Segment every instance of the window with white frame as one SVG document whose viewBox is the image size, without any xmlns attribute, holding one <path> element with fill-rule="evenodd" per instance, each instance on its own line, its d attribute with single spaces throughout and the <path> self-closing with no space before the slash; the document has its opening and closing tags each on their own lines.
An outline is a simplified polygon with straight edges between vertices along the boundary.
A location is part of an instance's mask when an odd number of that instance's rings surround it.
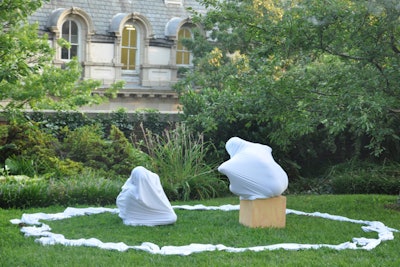
<svg viewBox="0 0 400 267">
<path fill-rule="evenodd" d="M 70 47 L 62 47 L 61 50 L 61 59 L 65 60 L 69 60 L 73 58 L 74 57 L 79 57 L 79 27 L 77 23 L 75 21 L 71 20 L 67 20 L 63 23 L 62 28 L 62 38 L 66 40 L 66 41 L 70 43 Z"/>
<path fill-rule="evenodd" d="M 190 65 L 191 63 L 191 52 L 183 45 L 182 40 L 186 39 L 190 39 L 192 38 L 192 34 L 190 28 L 187 27 L 183 27 L 179 30 L 178 35 L 176 53 L 176 64 L 179 65 Z"/>
<path fill-rule="evenodd" d="M 137 71 L 136 67 L 139 63 L 138 64 L 139 56 L 139 40 L 140 42 L 139 33 L 139 29 L 133 24 L 129 23 L 124 26 L 122 33 L 121 48 L 121 56 L 122 70 L 127 71 Z"/>
</svg>

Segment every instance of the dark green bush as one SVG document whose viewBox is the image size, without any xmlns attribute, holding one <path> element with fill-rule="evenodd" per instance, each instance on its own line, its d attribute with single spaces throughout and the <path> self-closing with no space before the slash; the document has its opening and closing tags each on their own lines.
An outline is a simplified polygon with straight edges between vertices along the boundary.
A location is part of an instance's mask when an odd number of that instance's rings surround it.
<svg viewBox="0 0 400 267">
<path fill-rule="evenodd" d="M 398 195 L 400 191 L 400 163 L 392 163 L 384 165 L 380 165 L 366 162 L 356 162 L 350 161 L 350 162 L 333 167 L 331 172 L 328 177 L 331 181 L 332 188 L 332 192 L 336 194 L 385 194 Z"/>
<path fill-rule="evenodd" d="M 45 132 L 50 133 L 62 140 L 65 136 L 62 130 L 66 127 L 71 131 L 81 127 L 96 124 L 98 124 L 105 136 L 110 132 L 112 124 L 122 131 L 127 138 L 131 136 L 135 131 L 140 133 L 140 125 L 143 124 L 146 129 L 148 129 L 154 133 L 160 133 L 170 125 L 170 121 L 166 120 L 162 114 L 155 110 L 146 110 L 133 113 L 127 113 L 122 109 L 117 111 L 105 114 L 101 113 L 95 115 L 77 112 L 61 112 L 61 111 L 49 113 L 39 112 L 25 113 L 26 119 L 38 122 L 40 126 Z"/>
<path fill-rule="evenodd" d="M 8 163 L 11 174 L 24 174 L 30 176 L 41 174 L 54 167 L 49 160 L 49 158 L 53 158 L 57 156 L 60 145 L 59 141 L 52 135 L 42 131 L 38 126 L 37 123 L 31 122 L 25 122 L 23 123 L 10 123 L 12 124 L 2 126 L 2 141 L 0 159 L 0 164 L 2 167 Z"/>
<path fill-rule="evenodd" d="M 141 125 L 155 133 L 160 133 L 171 124 L 158 112 L 153 110 L 131 113 L 126 113 L 123 109 L 109 114 L 87 114 L 76 112 L 40 112 L 26 113 L 25 116 L 28 120 L 22 123 L 15 123 L 0 127 L 0 167 L 4 167 L 6 159 L 17 168 L 13 168 L 14 174 L 25 174 L 29 176 L 40 175 L 63 177 L 77 174 L 85 167 L 93 168 L 104 172 L 108 172 L 112 175 L 122 175 L 127 176 L 134 167 L 138 165 L 148 166 L 149 162 L 147 155 L 134 147 L 133 142 L 139 141 L 143 138 L 141 129 Z"/>
<path fill-rule="evenodd" d="M 133 168 L 139 165 L 146 166 L 150 163 L 147 155 L 134 147 L 132 143 L 130 143 L 121 130 L 112 124 L 108 138 L 109 139 L 104 138 L 102 130 L 98 124 L 93 125 L 89 125 L 77 128 L 73 131 L 66 131 L 66 132 L 63 144 L 63 150 L 65 157 L 77 162 L 81 162 L 84 166 L 110 173 L 111 176 L 116 175 L 121 175 L 128 176 Z"/>
<path fill-rule="evenodd" d="M 110 205 L 115 204 L 115 200 L 119 193 L 124 182 L 122 179 L 114 179 L 112 180 L 101 177 L 97 172 L 84 171 L 81 175 L 62 179 L 59 178 L 55 179 L 34 178 L 24 177 L 20 179 L 15 179 L 14 176 L 3 177 L 0 181 L 0 208 L 17 208 L 44 207 L 52 205 L 61 205 L 65 206 L 82 204 L 87 205 Z"/>
<path fill-rule="evenodd" d="M 332 187 L 331 180 L 330 180 L 325 177 L 319 177 L 311 178 L 299 177 L 293 181 L 289 181 L 288 189 L 287 189 L 286 193 L 291 194 L 331 194 L 332 192 Z"/>
<path fill-rule="evenodd" d="M 135 148 L 131 142 L 125 137 L 124 133 L 120 130 L 116 126 L 112 125 L 110 130 L 109 139 L 107 150 L 103 152 L 106 153 L 110 163 L 108 169 L 118 174 L 128 176 L 134 167 L 139 166 L 149 167 L 151 161 L 148 155 L 140 150 Z"/>
<path fill-rule="evenodd" d="M 47 195 L 47 182 L 42 179 L 34 179 L 27 177 L 23 177 L 22 179 L 14 180 L 12 176 L 0 182 L 0 207 L 3 208 L 22 208 L 48 206 L 49 199 Z"/>
<path fill-rule="evenodd" d="M 95 124 L 96 125 L 90 125 L 79 127 L 72 131 L 65 129 L 65 137 L 62 144 L 62 150 L 65 155 L 64 157 L 70 159 L 74 161 L 81 162 L 86 166 L 91 167 L 95 169 L 106 169 L 109 164 L 107 156 L 104 152 L 107 146 L 106 141 L 103 137 L 103 133 L 99 125 Z"/>
</svg>

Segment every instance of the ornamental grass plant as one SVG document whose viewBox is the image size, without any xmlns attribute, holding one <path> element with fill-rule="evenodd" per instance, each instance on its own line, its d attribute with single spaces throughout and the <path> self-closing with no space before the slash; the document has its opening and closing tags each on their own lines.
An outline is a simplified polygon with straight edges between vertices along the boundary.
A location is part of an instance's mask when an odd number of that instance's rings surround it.
<svg viewBox="0 0 400 267">
<path fill-rule="evenodd" d="M 337 251 L 326 248 L 322 249 L 291 251 L 284 250 L 234 253 L 215 251 L 197 253 L 186 256 L 170 256 L 156 255 L 131 249 L 125 252 L 110 251 L 92 247 L 44 246 L 34 242 L 35 237 L 24 237 L 18 226 L 10 223 L 10 219 L 21 218 L 22 214 L 41 212 L 50 213 L 61 212 L 66 208 L 61 206 L 52 206 L 47 208 L 15 209 L 0 210 L 0 226 L 2 230 L 2 237 L 0 241 L 0 261 L 2 266 L 341 266 L 399 266 L 400 233 L 394 233 L 394 240 L 384 242 L 371 251 L 357 250 L 347 250 Z M 152 242 L 160 246 L 171 245 L 187 245 L 191 243 L 218 244 L 237 247 L 243 247 L 283 243 L 337 244 L 349 241 L 354 237 L 361 237 L 377 238 L 377 233 L 366 233 L 361 230 L 362 225 L 305 216 L 287 215 L 285 229 L 265 228 L 248 228 L 238 223 L 238 211 L 199 211 L 177 210 L 178 220 L 174 225 L 150 227 L 134 227 L 124 225 L 118 215 L 109 213 L 87 216 L 74 217 L 70 219 L 57 221 L 45 221 L 52 229 L 52 233 L 60 233 L 71 239 L 96 237 L 104 242 L 123 242 L 129 245 L 139 245 L 143 242 Z M 380 195 L 287 195 L 287 208 L 309 212 L 319 211 L 350 218 L 371 221 L 377 220 L 392 228 L 400 229 L 400 212 L 385 207 L 396 200 L 396 196 Z M 171 202 L 172 205 L 186 204 L 191 205 L 200 204 L 217 206 L 227 204 L 239 204 L 237 196 L 200 201 Z"/>
<path fill-rule="evenodd" d="M 163 134 L 155 134 L 142 128 L 144 139 L 142 143 L 142 147 L 150 156 L 152 164 L 152 171 L 158 173 L 166 195 L 172 200 L 206 199 L 226 194 L 228 190 L 226 179 L 219 176 L 217 169 L 219 163 L 207 161 L 207 156 L 212 148 L 212 144 L 205 141 L 202 134 L 195 134 L 191 133 L 184 123 L 177 123 L 173 129 L 164 131 Z"/>
</svg>

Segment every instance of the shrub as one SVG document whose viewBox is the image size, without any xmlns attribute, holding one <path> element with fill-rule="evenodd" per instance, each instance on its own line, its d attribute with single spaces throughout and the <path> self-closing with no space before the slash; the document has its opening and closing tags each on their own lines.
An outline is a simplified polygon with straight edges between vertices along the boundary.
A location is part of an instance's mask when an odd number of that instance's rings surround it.
<svg viewBox="0 0 400 267">
<path fill-rule="evenodd" d="M 3 208 L 26 208 L 36 206 L 48 206 L 47 186 L 47 182 L 42 179 L 36 179 L 30 178 L 26 176 L 21 179 L 15 179 L 11 176 L 1 182 L 0 183 L 0 207 Z"/>
<path fill-rule="evenodd" d="M 9 171 L 10 174 L 17 175 L 26 175 L 32 177 L 38 174 L 38 170 L 43 168 L 38 164 L 41 160 L 34 160 L 34 157 L 15 156 L 11 156 L 5 160 L 5 165 Z"/>
<path fill-rule="evenodd" d="M 188 131 L 184 124 L 177 124 L 174 130 L 165 130 L 163 135 L 152 134 L 149 130 L 144 134 L 145 138 L 143 145 L 151 157 L 152 170 L 158 174 L 164 189 L 168 197 L 173 200 L 204 199 L 221 195 L 227 192 L 226 182 L 222 179 L 218 177 L 216 170 L 216 164 L 206 163 L 206 159 L 207 151 L 211 148 L 211 144 L 204 141 L 203 136 L 199 133 L 196 137 Z"/>
<path fill-rule="evenodd" d="M 334 167 L 333 167 L 328 177 L 331 181 L 333 193 L 338 194 L 386 194 L 397 195 L 400 191 L 400 163 L 392 163 L 384 165 L 379 165 L 372 163 L 351 161 Z"/>
<path fill-rule="evenodd" d="M 115 204 L 115 200 L 119 193 L 122 185 L 124 181 L 117 179 L 110 180 L 100 176 L 98 172 L 88 170 L 84 170 L 81 174 L 73 177 L 65 178 L 51 178 L 47 179 L 43 178 L 32 178 L 25 176 L 19 176 L 16 178 L 12 176 L 3 177 L 0 181 L 0 208 L 17 208 L 44 207 L 52 205 L 61 205 L 65 206 L 82 204 L 83 205 L 110 205 Z"/>
<path fill-rule="evenodd" d="M 325 177 L 321 176 L 321 177 L 310 178 L 300 177 L 294 180 L 289 182 L 289 185 L 286 193 L 291 194 L 331 194 L 332 192 L 332 187 L 331 180 Z"/>
<path fill-rule="evenodd" d="M 66 136 L 63 141 L 63 152 L 65 153 L 65 157 L 78 162 L 82 162 L 85 166 L 90 167 L 97 169 L 106 169 L 108 165 L 108 160 L 107 155 L 104 154 L 107 145 L 105 140 L 104 140 L 102 131 L 99 125 L 95 124 L 96 125 L 89 125 L 77 128 L 72 131 L 65 129 L 66 134 L 64 135 Z"/>
<path fill-rule="evenodd" d="M 47 169 L 45 174 L 42 174 L 47 177 L 60 178 L 71 177 L 76 176 L 80 174 L 84 171 L 84 166 L 81 162 L 77 162 L 70 159 L 61 159 L 57 157 L 52 157 L 54 158 L 49 158 L 49 165 Z"/>
<path fill-rule="evenodd" d="M 110 163 L 107 169 L 111 170 L 117 174 L 129 175 L 131 171 L 134 167 L 139 166 L 149 167 L 150 163 L 149 156 L 145 153 L 135 148 L 134 147 L 125 136 L 123 132 L 116 127 L 117 126 L 112 125 L 110 130 L 108 146 L 106 153 Z"/>
<path fill-rule="evenodd" d="M 24 174 L 30 176 L 38 175 L 45 172 L 50 166 L 49 158 L 55 157 L 60 146 L 60 144 L 57 139 L 50 134 L 41 131 L 36 123 L 28 122 L 22 123 L 12 123 L 8 125 L 2 126 L 2 138 L 1 152 L 0 156 L 2 165 L 8 165 L 12 174 Z"/>
<path fill-rule="evenodd" d="M 45 132 L 50 133 L 61 140 L 65 137 L 63 130 L 66 127 L 72 131 L 78 128 L 89 125 L 98 124 L 106 136 L 110 131 L 112 124 L 122 131 L 127 138 L 136 130 L 140 130 L 140 124 L 144 125 L 146 129 L 150 129 L 153 133 L 160 133 L 169 125 L 169 121 L 160 112 L 151 109 L 141 110 L 134 113 L 128 113 L 123 109 L 118 109 L 120 110 L 105 114 L 100 113 L 94 116 L 83 113 L 75 112 L 64 112 L 58 111 L 50 113 L 38 112 L 26 113 L 25 116 L 30 121 L 38 122 L 39 125 Z"/>
<path fill-rule="evenodd" d="M 107 139 L 105 138 L 101 128 L 98 124 L 80 127 L 72 131 L 66 131 L 66 136 L 63 143 L 63 150 L 65 158 L 82 163 L 86 167 L 88 167 L 106 172 L 108 172 L 111 176 L 116 175 L 121 175 L 128 176 L 133 168 L 140 165 L 144 166 L 148 166 L 149 160 L 147 155 L 133 146 L 118 127 L 112 125 Z"/>
</svg>

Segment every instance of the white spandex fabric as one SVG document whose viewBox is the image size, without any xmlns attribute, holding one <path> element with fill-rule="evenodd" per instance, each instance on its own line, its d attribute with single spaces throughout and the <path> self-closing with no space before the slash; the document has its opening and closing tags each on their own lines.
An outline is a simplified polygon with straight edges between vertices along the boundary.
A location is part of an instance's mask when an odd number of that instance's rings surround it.
<svg viewBox="0 0 400 267">
<path fill-rule="evenodd" d="M 131 175 L 123 186 L 121 191 L 117 198 L 116 203 L 119 210 L 119 216 L 125 225 L 140 225 L 151 226 L 171 224 L 176 223 L 177 217 L 163 189 L 158 175 L 141 166 L 138 166 L 132 170 Z"/>
<path fill-rule="evenodd" d="M 342 250 L 346 249 L 355 250 L 366 250 L 370 251 L 383 242 L 394 239 L 394 232 L 400 232 L 396 229 L 387 227 L 382 222 L 376 221 L 372 221 L 356 220 L 341 216 L 317 212 L 309 213 L 287 209 L 285 214 L 303 215 L 309 217 L 318 217 L 333 220 L 361 224 L 365 225 L 361 227 L 364 232 L 376 232 L 379 237 L 373 238 L 357 237 L 339 244 L 319 244 L 283 243 L 264 245 L 260 245 L 249 247 L 231 247 L 220 244 L 205 244 L 191 243 L 187 245 L 168 245 L 161 247 L 154 243 L 148 242 L 144 242 L 139 245 L 128 245 L 122 242 L 103 242 L 96 238 L 90 238 L 68 239 L 59 233 L 52 233 L 50 226 L 39 221 L 42 220 L 58 220 L 67 219 L 76 216 L 84 216 L 106 212 L 117 214 L 119 213 L 119 209 L 104 208 L 100 207 L 76 208 L 69 207 L 63 212 L 52 214 L 43 213 L 23 214 L 21 219 L 13 219 L 9 221 L 14 224 L 28 224 L 31 226 L 23 226 L 21 229 L 25 236 L 33 236 L 38 237 L 34 240 L 43 245 L 54 245 L 58 244 L 66 246 L 88 246 L 111 250 L 126 251 L 130 249 L 138 250 L 161 255 L 180 255 L 185 256 L 194 253 L 209 251 L 222 251 L 240 253 L 238 252 L 252 251 L 256 252 L 268 250 L 271 251 L 280 249 L 289 250 L 298 250 L 328 248 L 336 250 Z M 240 209 L 240 205 L 206 206 L 200 204 L 193 206 L 186 205 L 178 206 L 172 208 L 192 210 L 216 210 L 227 211 Z M 171 235 L 177 234 L 172 230 Z"/>
<path fill-rule="evenodd" d="M 231 137 L 226 144 L 226 149 L 231 158 L 218 167 L 218 171 L 227 176 L 230 182 L 230 191 L 238 196 L 242 199 L 251 200 L 262 198 L 268 198 L 280 195 L 287 189 L 288 183 L 288 177 L 285 171 L 275 161 L 272 156 L 272 151 L 271 147 L 262 144 L 249 142 L 237 137 Z"/>
</svg>

